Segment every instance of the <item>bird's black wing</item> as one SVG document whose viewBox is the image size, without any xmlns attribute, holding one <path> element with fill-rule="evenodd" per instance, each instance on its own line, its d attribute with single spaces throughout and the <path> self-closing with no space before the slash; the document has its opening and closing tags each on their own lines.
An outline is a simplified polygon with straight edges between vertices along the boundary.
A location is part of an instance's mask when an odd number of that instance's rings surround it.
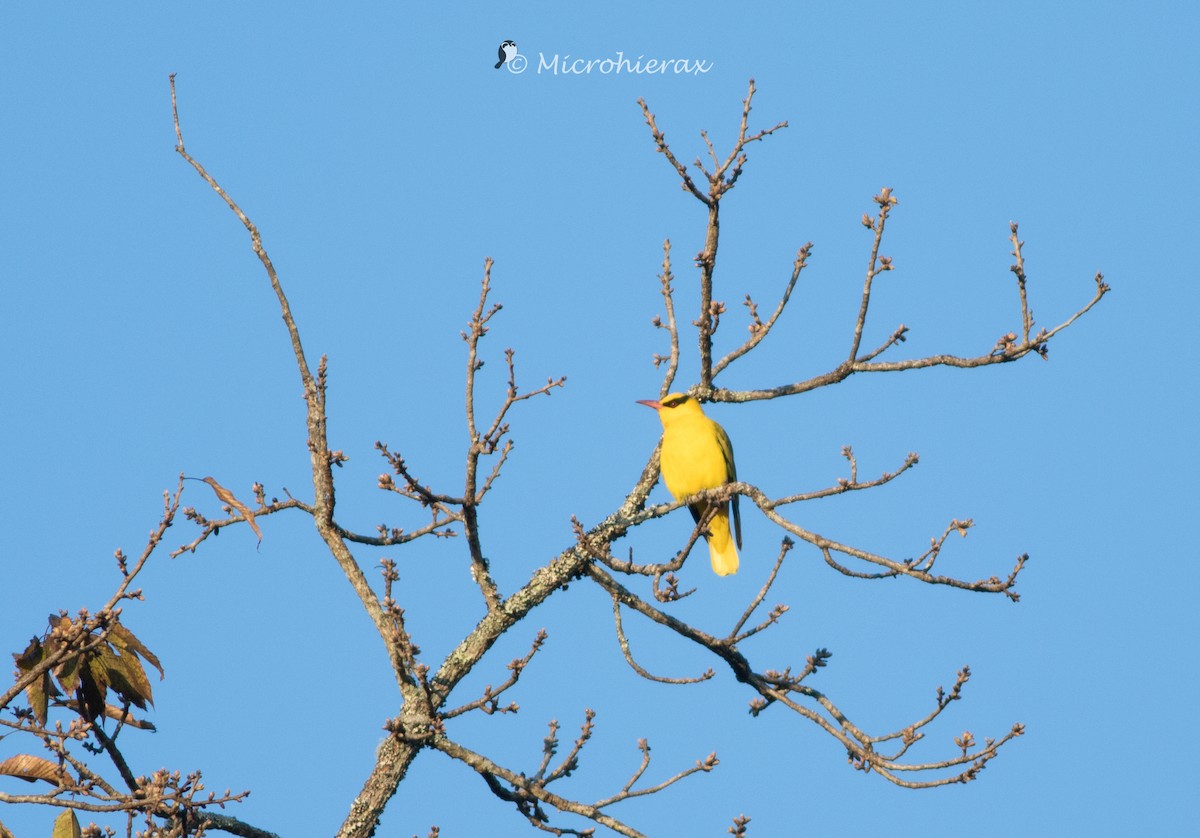
<svg viewBox="0 0 1200 838">
<path fill-rule="evenodd" d="M 732 445 L 727 433 L 719 424 L 715 423 L 718 440 L 726 466 L 727 482 L 736 482 L 737 478 Z M 740 549 L 742 545 L 739 502 L 740 496 L 734 495 L 731 500 L 736 545 Z"/>
</svg>

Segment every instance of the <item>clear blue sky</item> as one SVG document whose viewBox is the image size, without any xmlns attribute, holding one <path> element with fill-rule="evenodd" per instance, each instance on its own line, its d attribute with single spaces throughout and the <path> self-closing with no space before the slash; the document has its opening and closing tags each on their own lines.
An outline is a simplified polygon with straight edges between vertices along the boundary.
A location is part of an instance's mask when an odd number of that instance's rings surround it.
<svg viewBox="0 0 1200 838">
<path fill-rule="evenodd" d="M 1177 834 L 1194 825 L 1195 768 L 1180 737 L 1194 722 L 1196 378 L 1189 356 L 1199 298 L 1194 275 L 1198 13 L 1187 4 L 766 3 L 749 12 L 714 3 L 516 4 L 419 8 L 381 3 L 262 4 L 7 6 L 0 15 L 0 266 L 6 457 L 0 500 L 0 638 L 15 652 L 58 610 L 100 606 L 117 581 L 112 550 L 139 551 L 177 474 L 211 475 L 243 496 L 257 479 L 270 495 L 310 495 L 300 387 L 274 301 L 242 227 L 173 150 L 167 75 L 176 71 L 186 144 L 256 220 L 289 294 L 311 355 L 330 355 L 330 442 L 352 458 L 340 477 L 339 517 L 358 529 L 421 524 L 421 515 L 375 490 L 377 438 L 404 454 L 423 479 L 450 491 L 461 485 L 463 328 L 489 255 L 500 313 L 487 340 L 482 403 L 502 398 L 502 348 L 514 346 L 523 383 L 567 374 L 567 388 L 514 413 L 515 452 L 483 517 L 497 578 L 508 592 L 571 541 L 570 514 L 592 524 L 617 505 L 655 444 L 659 425 L 634 399 L 656 396 L 661 241 L 672 239 L 684 320 L 705 216 L 655 151 L 634 100 L 644 95 L 681 160 L 701 154 L 700 128 L 727 149 L 750 76 L 758 80 L 753 125 L 791 124 L 759 146 L 724 209 L 716 295 L 730 304 L 721 346 L 742 339 L 744 293 L 767 305 L 783 288 L 796 248 L 812 239 L 816 250 L 779 330 L 722 383 L 738 389 L 798 380 L 830 368 L 845 353 L 870 244 L 858 220 L 882 185 L 900 196 L 884 248 L 898 268 L 881 280 L 865 343 L 879 342 L 902 322 L 913 331 L 894 357 L 982 353 L 1018 323 L 1007 223 L 1020 220 L 1036 320 L 1054 326 L 1088 300 L 1101 269 L 1115 290 L 1038 358 L 1001 368 L 864 377 L 790 400 L 711 409 L 735 441 L 740 476 L 775 495 L 824 487 L 844 474 L 840 446 L 853 445 L 864 476 L 893 468 L 917 450 L 920 466 L 890 488 L 794 509 L 798 522 L 844 541 L 901 557 L 918 554 L 951 517 L 973 517 L 977 528 L 940 560 L 966 579 L 1002 574 L 1028 550 L 1021 603 L 899 581 L 869 584 L 835 577 L 811 548 L 794 550 L 770 599 L 792 606 L 782 625 L 746 649 L 761 667 L 795 664 L 820 645 L 835 655 L 815 681 L 864 727 L 889 731 L 921 716 L 964 663 L 976 676 L 918 753 L 944 759 L 961 731 L 996 737 L 1020 720 L 1029 730 L 969 786 L 910 793 L 850 769 L 838 744 L 811 725 L 777 712 L 750 719 L 747 692 L 726 672 L 699 688 L 647 685 L 621 662 L 605 598 L 581 584 L 544 606 L 500 645 L 464 692 L 500 681 L 540 626 L 551 636 L 518 692 L 519 717 L 464 719 L 451 733 L 517 768 L 534 771 L 549 718 L 570 738 L 591 706 L 598 730 L 567 793 L 595 799 L 615 791 L 637 764 L 636 738 L 650 738 L 656 781 L 717 750 L 719 770 L 614 812 L 650 835 L 722 835 L 735 814 L 752 816 L 751 835 Z M 331 834 L 360 786 L 397 699 L 378 638 L 302 515 L 267 519 L 261 550 L 248 531 L 230 530 L 192 557 L 155 559 L 125 620 L 164 661 L 168 678 L 155 686 L 157 733 L 129 746 L 136 771 L 201 768 L 210 787 L 254 790 L 235 815 L 288 836 Z M 434 753 L 421 754 L 385 818 L 381 835 L 532 835 L 471 772 Z M 459 542 L 395 550 L 411 631 L 436 661 L 481 615 Z M 774 557 L 781 533 L 750 512 L 741 575 L 720 583 L 698 566 L 686 574 L 701 589 L 679 612 L 717 631 L 739 613 Z M 702 76 L 538 74 L 537 55 L 606 58 L 617 54 L 710 61 Z M 709 664 L 692 649 L 631 620 L 638 655 L 662 675 L 696 675 Z M 688 524 L 677 514 L 627 542 L 646 557 L 674 549 Z M 511 37 L 534 63 L 521 75 L 492 69 L 498 43 Z M 20 836 L 47 835 L 53 812 L 0 812 Z M 216 514 L 209 488 L 190 483 L 184 502 Z M 181 521 L 167 545 L 193 537 Z M 696 380 L 690 355 L 679 381 Z"/>
</svg>

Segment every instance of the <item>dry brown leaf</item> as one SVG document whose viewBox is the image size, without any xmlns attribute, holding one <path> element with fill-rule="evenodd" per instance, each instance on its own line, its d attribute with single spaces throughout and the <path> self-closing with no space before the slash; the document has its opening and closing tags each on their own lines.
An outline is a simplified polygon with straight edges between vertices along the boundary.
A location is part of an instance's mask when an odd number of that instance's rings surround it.
<svg viewBox="0 0 1200 838">
<path fill-rule="evenodd" d="M 131 711 L 125 711 L 121 708 L 107 703 L 104 709 L 104 715 L 118 721 L 122 721 L 127 726 L 145 730 L 156 731 L 156 725 L 146 720 L 136 718 Z M 67 707 L 78 712 L 80 704 L 76 701 L 71 700 L 64 703 Z"/>
<path fill-rule="evenodd" d="M 156 731 L 156 727 L 152 722 L 134 717 L 132 712 L 114 706 L 110 704 L 106 704 L 105 709 L 105 715 L 118 721 L 122 721 L 127 726 L 145 730 Z"/>
<path fill-rule="evenodd" d="M 60 781 L 68 778 L 57 764 L 43 758 L 26 754 L 17 754 L 0 763 L 0 775 L 12 776 L 32 783 L 40 779 L 50 783 L 56 787 L 60 785 Z"/>
<path fill-rule="evenodd" d="M 230 491 L 221 486 L 213 477 L 209 476 L 202 479 L 202 481 L 208 483 L 213 489 L 220 501 L 232 507 L 241 513 L 258 538 L 260 545 L 263 535 L 254 518 L 254 513 L 244 504 L 236 499 Z"/>
</svg>

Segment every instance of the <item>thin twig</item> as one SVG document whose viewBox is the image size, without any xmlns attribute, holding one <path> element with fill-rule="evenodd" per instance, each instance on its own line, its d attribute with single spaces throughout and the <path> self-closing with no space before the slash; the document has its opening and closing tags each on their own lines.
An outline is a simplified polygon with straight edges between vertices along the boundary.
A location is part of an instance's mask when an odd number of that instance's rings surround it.
<svg viewBox="0 0 1200 838">
<path fill-rule="evenodd" d="M 753 319 L 750 328 L 750 338 L 743 344 L 728 354 L 713 366 L 713 377 L 717 375 L 733 362 L 753 349 L 768 335 L 786 306 L 796 285 L 801 272 L 806 266 L 814 244 L 809 242 L 800 249 L 794 262 L 792 274 L 781 298 L 770 318 L 764 323 L 759 320 L 751 307 Z M 749 296 L 747 296 L 747 305 L 752 306 Z"/>
<path fill-rule="evenodd" d="M 853 364 L 857 360 L 871 295 L 873 281 L 878 274 L 891 268 L 891 261 L 885 257 L 882 261 L 878 255 L 883 236 L 886 222 L 891 209 L 898 203 L 890 188 L 885 187 L 873 199 L 880 209 L 873 223 L 869 225 L 875 234 L 864 284 L 859 313 L 855 323 L 851 348 L 846 363 Z"/>
<path fill-rule="evenodd" d="M 544 629 L 540 629 L 533 641 L 529 653 L 522 658 L 515 659 L 508 664 L 511 675 L 496 688 L 487 685 L 481 697 L 449 711 L 438 713 L 441 719 L 448 720 L 472 710 L 482 710 L 485 714 L 515 712 L 519 709 L 515 702 L 500 708 L 498 697 L 516 684 L 524 670 L 546 641 L 547 635 Z"/>
<path fill-rule="evenodd" d="M 1028 343 L 1033 324 L 1033 318 L 1029 307 L 1026 290 L 1026 277 L 1022 249 L 1024 242 L 1018 239 L 1018 223 L 1014 221 L 1010 223 L 1010 240 L 1013 245 L 1012 253 L 1016 261 L 1010 268 L 1017 278 L 1018 289 L 1021 309 L 1022 333 L 1022 339 L 1024 343 Z"/>
<path fill-rule="evenodd" d="M 654 675 L 642 667 L 633 659 L 628 640 L 624 631 L 621 617 L 619 600 L 613 596 L 613 608 L 614 620 L 619 644 L 626 661 L 632 669 L 645 679 L 659 683 L 678 684 L 684 684 L 697 683 L 711 679 L 715 674 L 714 670 L 710 668 L 697 677 L 674 678 Z"/>
<path fill-rule="evenodd" d="M 668 329 L 670 351 L 667 357 L 656 355 L 654 359 L 656 367 L 665 359 L 668 364 L 660 389 L 660 399 L 670 393 L 678 367 L 680 357 L 677 322 L 674 308 L 670 252 L 671 248 L 670 239 L 665 239 L 663 245 L 664 252 L 660 279 L 661 293 L 664 299 L 667 320 L 665 326 L 657 316 L 653 321 L 656 327 Z"/>
<path fill-rule="evenodd" d="M 887 484 L 918 464 L 919 458 L 917 454 L 910 452 L 906 457 L 904 464 L 894 472 L 884 472 L 879 478 L 864 482 L 859 482 L 854 472 L 849 479 L 840 478 L 836 485 L 819 490 L 782 497 L 773 501 L 776 507 L 798 502 L 833 496 L 845 493 L 873 488 Z M 849 446 L 844 446 L 843 453 L 851 462 L 853 471 L 854 464 L 852 451 Z"/>
<path fill-rule="evenodd" d="M 503 308 L 497 303 L 488 308 L 487 303 L 490 291 L 493 260 L 487 258 L 478 303 L 469 323 L 469 331 L 461 333 L 468 345 L 465 406 L 469 440 L 461 518 L 471 558 L 471 573 L 484 598 L 487 609 L 494 610 L 500 606 L 501 598 L 483 550 L 478 520 L 478 506 L 483 496 L 497 477 L 511 447 L 505 444 L 498 462 L 480 488 L 478 480 L 479 459 L 483 456 L 495 453 L 509 429 L 504 420 L 508 412 L 515 404 L 540 395 L 550 395 L 553 389 L 564 386 L 567 378 L 549 379 L 545 385 L 524 393 L 519 391 L 516 382 L 513 349 L 505 350 L 508 377 L 506 397 L 487 430 L 480 432 L 475 407 L 476 372 L 484 365 L 479 356 L 479 342 L 488 332 L 488 321 Z"/>
<path fill-rule="evenodd" d="M 775 606 L 767 620 L 744 634 L 739 634 L 746 623 L 761 604 L 774 583 L 785 557 L 795 544 L 786 535 L 782 541 L 780 551 L 775 563 L 767 579 L 741 617 L 730 632 L 727 638 L 727 642 L 735 645 L 778 621 L 779 617 L 787 610 L 787 606 L 783 605 Z"/>
<path fill-rule="evenodd" d="M 507 792 L 501 796 L 502 787 L 489 782 L 489 787 L 500 796 L 515 802 L 525 798 L 547 804 L 563 812 L 567 812 L 587 818 L 629 838 L 646 838 L 642 833 L 602 812 L 595 806 L 571 800 L 549 791 L 542 785 L 517 772 L 504 768 L 490 759 L 442 735 L 434 735 L 429 742 L 431 746 L 453 758 L 465 763 L 486 779 L 490 777 L 494 780 L 498 778 L 509 784 L 518 794 Z"/>
</svg>

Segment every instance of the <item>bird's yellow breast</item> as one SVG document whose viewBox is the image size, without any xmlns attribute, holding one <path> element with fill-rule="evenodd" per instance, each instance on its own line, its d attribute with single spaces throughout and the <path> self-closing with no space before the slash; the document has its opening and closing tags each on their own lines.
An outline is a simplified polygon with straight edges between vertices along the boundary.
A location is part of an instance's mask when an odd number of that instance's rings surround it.
<svg viewBox="0 0 1200 838">
<path fill-rule="evenodd" d="M 721 432 L 718 425 L 698 411 L 691 415 L 676 415 L 664 424 L 660 462 L 662 478 L 669 492 L 677 499 L 692 495 L 700 491 L 721 486 L 729 480 L 729 468 L 720 440 Z"/>
</svg>

